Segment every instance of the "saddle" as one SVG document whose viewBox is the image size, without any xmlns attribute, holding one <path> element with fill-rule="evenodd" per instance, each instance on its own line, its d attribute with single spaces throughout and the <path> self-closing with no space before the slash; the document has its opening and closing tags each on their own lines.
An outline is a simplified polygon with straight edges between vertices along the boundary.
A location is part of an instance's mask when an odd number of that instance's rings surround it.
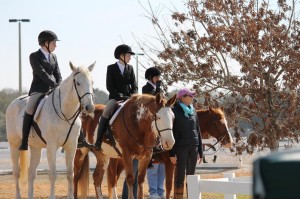
<svg viewBox="0 0 300 199">
<path fill-rule="evenodd" d="M 105 133 L 103 137 L 104 140 L 103 141 L 113 147 L 120 157 L 122 156 L 122 155 L 118 148 L 117 148 L 115 139 L 113 134 L 112 131 L 111 127 L 116 118 L 126 103 L 127 99 L 125 102 L 121 101 L 117 102 L 117 105 L 113 111 L 113 112 L 110 118 L 109 117 L 109 122 L 106 128 Z"/>
<path fill-rule="evenodd" d="M 42 141 L 46 144 L 47 144 L 43 137 L 42 137 L 40 128 L 39 127 L 36 121 L 37 121 L 37 120 L 39 116 L 40 111 L 41 111 L 44 104 L 49 94 L 53 92 L 55 90 L 50 90 L 50 91 L 41 95 L 37 101 L 37 104 L 36 108 L 33 113 L 34 117 L 33 119 L 32 126 L 34 129 L 36 133 Z M 21 100 L 27 97 L 30 97 L 28 96 L 27 96 L 23 98 L 21 98 Z"/>
</svg>

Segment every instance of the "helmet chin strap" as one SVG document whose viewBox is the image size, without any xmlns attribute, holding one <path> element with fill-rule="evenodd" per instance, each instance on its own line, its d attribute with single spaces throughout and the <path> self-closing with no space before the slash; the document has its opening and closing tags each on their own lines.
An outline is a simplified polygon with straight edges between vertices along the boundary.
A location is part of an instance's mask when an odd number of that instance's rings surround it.
<svg viewBox="0 0 300 199">
<path fill-rule="evenodd" d="M 124 64 L 126 68 L 127 64 L 126 61 L 121 58 L 121 56 L 119 58 Z M 125 55 L 124 56 L 125 58 Z"/>
<path fill-rule="evenodd" d="M 51 53 L 49 48 L 50 44 L 49 40 L 48 43 L 48 45 L 45 44 L 45 46 L 48 52 L 49 52 L 49 55 L 48 60 L 50 64 L 50 57 Z"/>
</svg>

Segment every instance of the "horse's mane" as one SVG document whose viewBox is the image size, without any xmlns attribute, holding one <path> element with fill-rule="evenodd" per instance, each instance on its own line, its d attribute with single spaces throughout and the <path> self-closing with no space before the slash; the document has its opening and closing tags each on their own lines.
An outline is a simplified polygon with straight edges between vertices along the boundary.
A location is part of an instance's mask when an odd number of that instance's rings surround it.
<svg viewBox="0 0 300 199">
<path fill-rule="evenodd" d="M 141 103 L 145 104 L 153 101 L 154 99 L 155 101 L 155 96 L 147 94 L 134 94 L 131 96 L 131 100 L 135 101 L 139 101 Z"/>
<path fill-rule="evenodd" d="M 216 117 L 220 119 L 224 119 L 225 117 L 225 115 L 222 109 L 223 108 L 211 108 L 211 107 L 208 109 L 201 109 L 196 111 L 202 113 L 210 112 Z"/>
<path fill-rule="evenodd" d="M 78 66 L 80 67 L 75 67 L 75 70 L 71 72 L 69 76 L 66 77 L 68 78 L 63 79 L 61 83 L 62 85 L 65 81 L 66 83 L 69 79 L 73 78 L 74 74 L 79 73 L 77 72 L 85 74 L 89 74 L 89 69 L 83 66 Z"/>
<path fill-rule="evenodd" d="M 139 103 L 145 104 L 152 103 L 154 101 L 155 103 L 156 97 L 156 96 L 149 94 L 133 94 L 131 97 L 132 101 L 141 102 Z M 163 98 L 160 100 L 162 100 L 161 103 L 162 101 L 162 106 L 166 106 L 165 105 L 167 102 L 167 100 Z"/>
<path fill-rule="evenodd" d="M 73 72 L 77 72 L 75 71 L 80 72 L 87 74 L 85 73 L 89 73 L 89 69 L 88 68 L 83 66 L 81 66 L 77 67 L 77 69 Z"/>
</svg>

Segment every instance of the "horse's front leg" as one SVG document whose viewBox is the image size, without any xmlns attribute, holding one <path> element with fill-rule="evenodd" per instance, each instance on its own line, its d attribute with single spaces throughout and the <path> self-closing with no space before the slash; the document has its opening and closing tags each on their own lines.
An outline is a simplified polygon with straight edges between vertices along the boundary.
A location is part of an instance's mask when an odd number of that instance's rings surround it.
<svg viewBox="0 0 300 199">
<path fill-rule="evenodd" d="M 105 157 L 101 151 L 99 151 L 93 150 L 93 152 L 96 157 L 97 162 L 95 170 L 93 174 L 94 186 L 96 194 L 96 198 L 98 199 L 102 199 L 104 198 L 101 187 L 102 185 L 103 178 L 105 171 L 105 170 L 107 166 L 107 158 Z"/>
<path fill-rule="evenodd" d="M 128 199 L 134 199 L 133 188 L 134 181 L 133 166 L 133 159 L 131 158 L 123 158 L 124 167 L 126 172 L 126 181 L 128 188 Z M 123 157 L 129 157 L 129 155 L 125 154 L 125 151 L 123 154 Z"/>
<path fill-rule="evenodd" d="M 24 153 L 28 151 L 19 151 L 18 148 L 14 148 L 11 144 L 10 146 L 10 154 L 13 165 L 13 175 L 15 182 L 15 186 L 16 194 L 15 198 L 17 199 L 21 199 L 21 196 L 19 182 L 20 174 L 22 165 L 19 166 L 19 161 L 20 153 Z M 24 168 L 22 169 L 26 169 L 28 168 Z"/>
<path fill-rule="evenodd" d="M 30 165 L 28 171 L 28 199 L 34 198 L 34 182 L 36 177 L 37 171 L 37 167 L 40 161 L 41 155 L 41 148 L 38 148 L 30 146 Z"/>
<path fill-rule="evenodd" d="M 138 199 L 143 199 L 144 197 L 144 193 L 143 186 L 146 174 L 147 167 L 150 161 L 151 156 L 148 156 L 150 157 L 140 160 L 139 159 L 138 170 L 138 196 L 137 194 Z"/>
<path fill-rule="evenodd" d="M 73 180 L 74 194 L 73 193 L 75 199 L 77 199 L 78 189 L 80 190 L 83 189 L 84 191 L 82 192 L 81 190 L 81 193 L 83 196 L 84 197 L 82 198 L 87 197 L 88 185 L 88 179 L 89 176 L 82 176 L 83 175 L 87 172 L 87 175 L 89 174 L 89 168 L 83 168 L 86 161 L 88 161 L 88 149 L 83 148 L 85 149 L 82 149 L 76 150 L 74 161 L 74 176 Z M 85 179 L 84 180 L 84 188 L 81 188 L 81 184 L 79 182 L 82 178 L 86 178 L 87 178 L 87 180 Z M 87 165 L 89 165 L 89 162 L 88 163 Z M 84 170 L 88 170 L 86 171 Z M 86 180 L 87 182 L 85 182 Z M 86 159 L 87 157 L 87 160 Z"/>
<path fill-rule="evenodd" d="M 171 194 L 173 183 L 174 169 L 175 167 L 173 163 L 171 162 L 169 156 L 168 159 L 164 159 L 165 169 L 165 177 L 166 183 L 165 181 L 166 191 L 166 199 L 170 199 L 171 198 Z M 167 151 L 166 153 L 168 153 Z"/>
<path fill-rule="evenodd" d="M 53 143 L 47 143 L 47 157 L 49 169 L 49 173 L 50 187 L 50 199 L 54 199 L 55 197 L 55 182 L 57 177 L 56 164 L 56 156 L 57 146 Z"/>
<path fill-rule="evenodd" d="M 68 193 L 67 197 L 68 199 L 72 199 L 74 198 L 73 193 L 73 176 L 74 160 L 75 154 L 77 147 L 77 142 L 72 142 L 75 144 L 72 144 L 65 148 L 65 158 L 67 171 L 66 176 L 67 174 L 68 186 Z"/>
<path fill-rule="evenodd" d="M 118 173 L 118 168 L 119 162 L 123 161 L 117 158 L 110 158 L 107 170 L 107 177 L 108 191 L 108 195 L 110 199 L 117 199 L 117 190 L 116 185 L 117 187 Z"/>
</svg>

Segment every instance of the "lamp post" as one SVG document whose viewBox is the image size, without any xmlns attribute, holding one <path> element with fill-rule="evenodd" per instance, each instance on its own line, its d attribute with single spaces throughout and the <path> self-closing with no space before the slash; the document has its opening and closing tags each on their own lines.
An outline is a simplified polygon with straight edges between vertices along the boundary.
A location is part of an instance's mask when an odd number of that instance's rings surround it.
<svg viewBox="0 0 300 199">
<path fill-rule="evenodd" d="M 10 24 L 12 22 L 16 22 L 20 23 L 18 24 L 19 40 L 19 95 L 22 95 L 22 72 L 21 57 L 21 22 L 30 22 L 30 20 L 28 19 L 9 19 Z"/>
<path fill-rule="evenodd" d="M 137 81 L 137 86 L 139 85 L 138 82 L 138 78 L 139 80 L 138 75 L 138 65 L 139 61 L 138 60 L 138 56 L 142 56 L 145 54 L 141 53 L 135 53 L 136 59 L 136 75 L 137 79 L 136 77 Z"/>
</svg>

